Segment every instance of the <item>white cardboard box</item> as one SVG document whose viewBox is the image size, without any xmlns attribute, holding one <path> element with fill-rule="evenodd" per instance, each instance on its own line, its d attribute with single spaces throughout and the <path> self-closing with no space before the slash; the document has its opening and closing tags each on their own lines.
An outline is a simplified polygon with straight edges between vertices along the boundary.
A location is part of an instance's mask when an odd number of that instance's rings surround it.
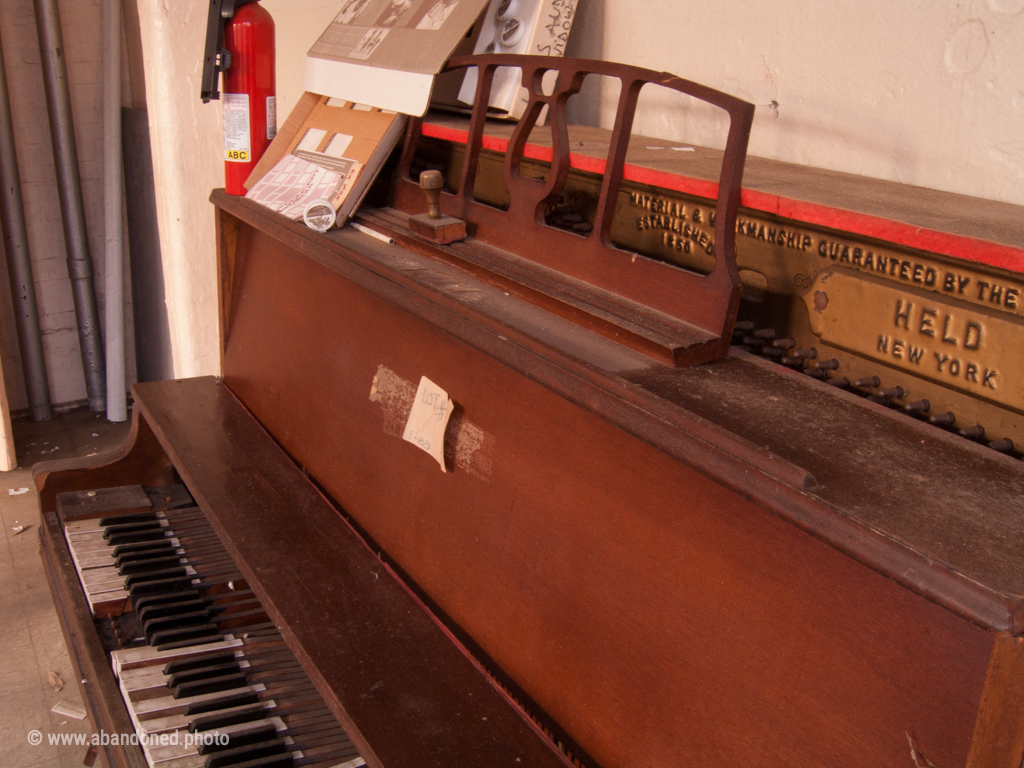
<svg viewBox="0 0 1024 768">
<path fill-rule="evenodd" d="M 492 0 L 479 23 L 480 28 L 473 54 L 492 53 L 510 53 L 563 57 L 576 8 L 577 0 Z M 502 68 L 497 70 L 493 79 L 489 108 L 514 119 L 521 119 L 529 100 L 528 90 L 521 85 L 521 74 L 516 69 Z M 477 83 L 476 69 L 467 71 L 458 99 L 465 104 L 472 104 Z M 550 88 L 555 75 L 549 72 L 544 83 Z"/>
<path fill-rule="evenodd" d="M 434 78 L 484 9 L 487 0 L 344 0 L 339 13 L 309 51 L 306 64 L 305 91 L 371 105 L 419 117 L 427 111 Z"/>
</svg>

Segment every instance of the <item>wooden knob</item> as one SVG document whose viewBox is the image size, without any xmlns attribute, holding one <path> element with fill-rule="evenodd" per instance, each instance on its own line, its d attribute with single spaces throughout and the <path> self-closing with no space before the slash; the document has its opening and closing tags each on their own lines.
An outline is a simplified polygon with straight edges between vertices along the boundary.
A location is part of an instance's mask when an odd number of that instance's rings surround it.
<svg viewBox="0 0 1024 768">
<path fill-rule="evenodd" d="M 428 205 L 428 215 L 430 219 L 436 220 L 442 217 L 440 206 L 440 191 L 443 187 L 443 177 L 440 171 L 436 170 L 428 170 L 421 173 L 419 181 L 420 186 L 426 196 Z"/>
</svg>

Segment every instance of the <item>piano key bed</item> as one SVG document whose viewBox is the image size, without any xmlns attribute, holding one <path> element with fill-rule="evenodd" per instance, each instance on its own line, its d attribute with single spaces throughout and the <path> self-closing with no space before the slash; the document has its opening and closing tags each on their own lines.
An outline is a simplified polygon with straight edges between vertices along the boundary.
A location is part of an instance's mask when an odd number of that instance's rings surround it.
<svg viewBox="0 0 1024 768">
<path fill-rule="evenodd" d="M 356 768 L 366 763 L 272 623 L 218 536 L 183 485 L 159 487 L 126 486 L 58 494 L 57 505 L 65 537 L 84 595 L 105 647 L 146 762 L 155 768 L 299 768 Z"/>
</svg>

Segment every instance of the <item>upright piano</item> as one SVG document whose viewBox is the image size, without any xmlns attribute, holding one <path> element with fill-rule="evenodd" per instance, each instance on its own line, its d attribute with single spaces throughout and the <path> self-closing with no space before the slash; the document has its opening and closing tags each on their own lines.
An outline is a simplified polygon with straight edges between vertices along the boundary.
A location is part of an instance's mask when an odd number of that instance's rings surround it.
<svg viewBox="0 0 1024 768">
<path fill-rule="evenodd" d="M 1024 218 L 1019 207 L 745 157 L 753 106 L 671 75 L 600 62 L 498 56 L 453 60 L 451 68 L 479 67 L 477 104 L 483 104 L 496 66 L 520 66 L 532 103 L 517 126 L 489 122 L 484 111 L 411 121 L 403 147 L 356 217 L 381 239 L 347 228 L 322 233 L 216 190 L 222 376 L 138 384 L 130 438 L 114 455 L 37 464 L 43 560 L 93 725 L 104 732 L 226 730 L 238 746 L 170 756 L 130 744 L 101 752 L 109 766 L 163 765 L 532 766 L 850 766 L 1020 768 L 1024 754 L 1024 415 L 1021 367 Z M 711 150 L 631 135 L 639 95 L 657 88 L 719 116 L 724 141 Z M 566 126 L 566 103 L 592 75 L 621 82 L 614 130 Z M 428 208 L 417 181 L 425 169 L 442 172 L 441 213 L 467 223 L 466 239 L 438 245 L 412 225 Z M 259 643 L 272 644 L 285 678 L 262 671 Z M 166 701 L 166 725 L 153 726 L 152 701 Z M 550 94 L 541 83 L 551 68 L 561 73 Z"/>
</svg>

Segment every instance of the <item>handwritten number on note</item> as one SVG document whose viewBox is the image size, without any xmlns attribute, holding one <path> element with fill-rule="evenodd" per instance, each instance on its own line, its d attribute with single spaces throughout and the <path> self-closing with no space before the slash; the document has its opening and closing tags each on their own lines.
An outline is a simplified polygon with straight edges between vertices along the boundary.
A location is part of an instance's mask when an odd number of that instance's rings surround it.
<svg viewBox="0 0 1024 768">
<path fill-rule="evenodd" d="M 443 453 L 444 435 L 452 408 L 452 403 L 445 391 L 424 376 L 421 380 L 403 434 L 403 439 L 424 450 L 437 460 L 443 471 L 447 471 L 445 466 Z"/>
</svg>

